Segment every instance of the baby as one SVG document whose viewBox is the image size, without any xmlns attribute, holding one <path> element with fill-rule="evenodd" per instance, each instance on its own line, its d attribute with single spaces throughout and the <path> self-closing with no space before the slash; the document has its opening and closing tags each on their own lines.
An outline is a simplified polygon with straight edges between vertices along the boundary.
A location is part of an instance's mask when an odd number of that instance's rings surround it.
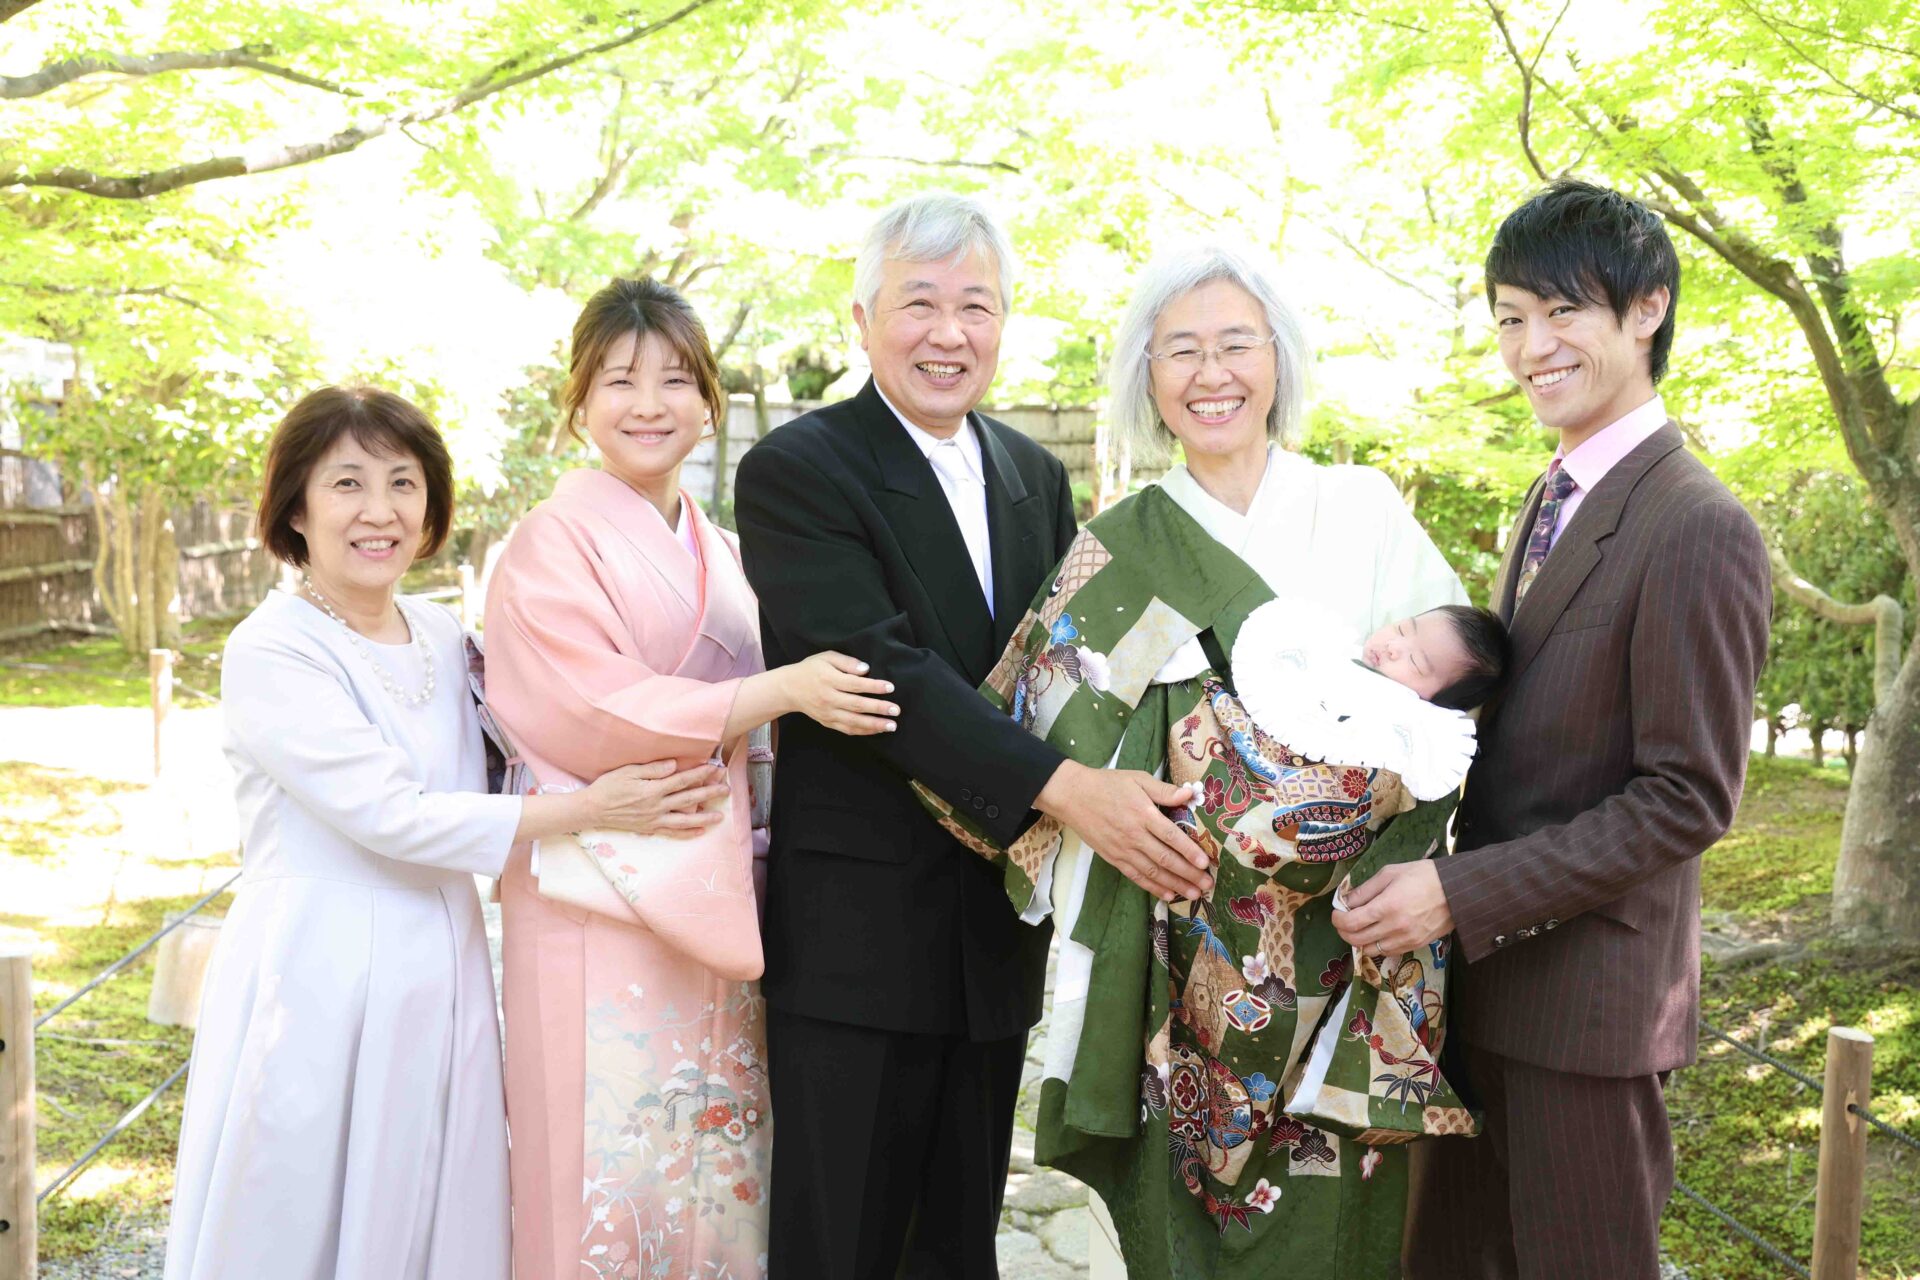
<svg viewBox="0 0 1920 1280">
<path fill-rule="evenodd" d="M 1310 761 L 1392 770 L 1416 799 L 1433 799 L 1457 788 L 1474 753 L 1474 727 L 1466 712 L 1484 703 L 1499 687 L 1510 661 L 1510 640 L 1498 617 L 1487 610 L 1451 604 L 1388 623 L 1363 640 L 1355 640 L 1331 616 L 1300 600 L 1276 601 L 1252 613 L 1233 644 L 1232 667 L 1241 704 L 1258 728 Z"/>
<path fill-rule="evenodd" d="M 1422 699 L 1443 708 L 1469 712 L 1484 704 L 1499 689 L 1511 660 L 1511 644 L 1507 629 L 1493 611 L 1462 605 L 1447 605 L 1383 625 L 1362 643 L 1360 657 L 1364 665 L 1415 692 Z"/>
</svg>

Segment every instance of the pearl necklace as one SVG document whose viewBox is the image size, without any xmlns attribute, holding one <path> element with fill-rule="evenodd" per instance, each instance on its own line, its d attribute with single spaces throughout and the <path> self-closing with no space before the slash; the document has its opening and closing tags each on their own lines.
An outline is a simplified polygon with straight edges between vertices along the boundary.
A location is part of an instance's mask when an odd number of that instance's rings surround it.
<svg viewBox="0 0 1920 1280">
<path fill-rule="evenodd" d="M 435 669 L 430 646 L 422 643 L 420 626 L 395 599 L 394 606 L 408 626 L 412 645 L 421 655 L 425 673 L 424 689 L 417 694 L 409 693 L 400 686 L 395 678 L 377 661 L 359 633 L 344 620 L 327 598 L 315 586 L 310 576 L 303 578 L 305 590 L 346 633 L 352 645 L 373 670 L 390 696 L 403 705 L 411 707 L 421 707 L 431 701 L 435 688 Z"/>
</svg>

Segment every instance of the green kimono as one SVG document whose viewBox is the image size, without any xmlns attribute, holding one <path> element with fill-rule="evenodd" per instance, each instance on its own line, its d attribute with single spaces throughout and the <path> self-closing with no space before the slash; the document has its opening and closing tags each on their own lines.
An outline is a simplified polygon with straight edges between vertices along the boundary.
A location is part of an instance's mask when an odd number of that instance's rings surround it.
<svg viewBox="0 0 1920 1280">
<path fill-rule="evenodd" d="M 1439 848 L 1453 799 L 1415 805 L 1391 772 L 1308 761 L 1254 726 L 1233 696 L 1224 658 L 1249 612 L 1274 598 L 1265 580 L 1207 533 L 1161 489 L 1151 486 L 1094 519 L 1076 539 L 1053 581 L 1037 596 L 982 693 L 1077 762 L 1157 772 L 1194 788 L 1194 803 L 1173 816 L 1216 860 L 1214 888 L 1207 900 L 1161 904 L 1045 816 L 1004 852 L 929 790 L 921 796 L 971 849 L 1005 862 L 1008 893 L 1027 919 L 1053 914 L 1062 936 L 1042 1090 L 1036 1159 L 1088 1182 L 1110 1206 L 1131 1274 L 1146 1277 L 1320 1277 L 1347 1280 L 1397 1276 L 1407 1186 L 1404 1142 L 1423 1133 L 1472 1131 L 1473 1121 L 1436 1071 L 1447 955 L 1444 942 L 1382 965 L 1355 956 L 1330 925 L 1331 897 L 1344 880 L 1357 885 L 1380 866 L 1429 856 Z M 1152 681 L 1173 653 L 1195 639 L 1211 657 L 1208 671 L 1166 684 Z M 1316 1042 L 1316 1089 L 1298 1089 Z M 1314 1095 L 1298 1116 L 1283 1110 L 1297 1092 Z M 1322 1025 L 1345 996 L 1339 1025 Z"/>
</svg>

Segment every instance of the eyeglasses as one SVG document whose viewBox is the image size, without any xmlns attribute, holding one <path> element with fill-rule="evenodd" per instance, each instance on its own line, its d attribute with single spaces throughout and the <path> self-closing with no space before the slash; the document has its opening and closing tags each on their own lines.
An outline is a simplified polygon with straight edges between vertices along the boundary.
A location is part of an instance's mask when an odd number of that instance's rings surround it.
<svg viewBox="0 0 1920 1280">
<path fill-rule="evenodd" d="M 1149 360 L 1167 366 L 1183 374 L 1191 375 L 1203 369 L 1209 358 L 1217 359 L 1222 368 L 1237 372 L 1249 370 L 1257 365 L 1265 348 L 1276 340 L 1277 335 L 1270 334 L 1263 338 L 1234 337 L 1216 347 L 1203 348 L 1196 345 L 1183 344 L 1165 351 L 1147 351 Z"/>
</svg>

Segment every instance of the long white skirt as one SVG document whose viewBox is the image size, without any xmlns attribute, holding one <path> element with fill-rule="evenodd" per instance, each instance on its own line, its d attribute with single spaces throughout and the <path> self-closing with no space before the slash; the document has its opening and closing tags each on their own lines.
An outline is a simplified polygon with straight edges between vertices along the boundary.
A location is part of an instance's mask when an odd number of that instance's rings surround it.
<svg viewBox="0 0 1920 1280">
<path fill-rule="evenodd" d="M 507 1280 L 510 1267 L 510 1228 L 501 1058 L 491 970 L 478 900 L 469 876 L 454 874 L 442 887 L 377 887 L 305 876 L 244 882 L 226 919 L 205 991 L 188 1083 L 165 1275 L 170 1280 Z"/>
</svg>

